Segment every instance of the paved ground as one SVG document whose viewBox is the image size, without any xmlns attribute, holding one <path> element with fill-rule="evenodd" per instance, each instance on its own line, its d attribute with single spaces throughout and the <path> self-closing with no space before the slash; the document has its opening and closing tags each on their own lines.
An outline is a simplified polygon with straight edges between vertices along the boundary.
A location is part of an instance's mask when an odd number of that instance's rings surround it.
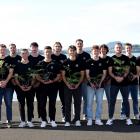
<svg viewBox="0 0 140 140">
<path fill-rule="evenodd" d="M 105 126 L 107 125 L 102 126 L 98 126 L 94 125 L 91 127 L 87 127 L 85 121 L 82 121 L 82 127 L 78 128 L 73 125 L 68 128 L 66 128 L 62 125 L 64 125 L 61 121 L 60 102 L 57 102 L 56 122 L 57 121 L 58 123 L 58 127 L 56 128 L 52 128 L 48 125 L 45 129 L 41 129 L 39 126 L 40 124 L 36 115 L 36 102 L 35 105 L 35 117 L 34 121 L 35 127 L 30 129 L 31 128 L 18 128 L 19 120 L 18 104 L 15 101 L 13 104 L 13 124 L 12 128 L 5 128 L 3 124 L 1 128 L 0 129 L 0 140 L 29 140 L 27 139 L 34 140 L 39 140 L 37 139 L 44 140 L 93 140 L 102 140 L 100 139 L 109 140 L 134 140 L 139 139 L 140 133 L 140 125 L 138 125 L 136 120 L 132 120 L 134 124 L 135 125 L 130 126 L 126 126 L 124 121 L 120 121 L 119 119 L 120 113 L 119 115 L 120 105 L 120 101 L 117 101 L 115 116 L 116 119 L 113 126 Z M 103 109 L 103 121 L 105 124 L 108 115 L 107 110 L 107 105 L 105 101 L 104 100 Z M 2 119 L 4 123 L 5 121 L 5 107 L 3 103 L 2 112 Z M 132 111 L 131 113 L 131 117 L 133 117 Z"/>
</svg>

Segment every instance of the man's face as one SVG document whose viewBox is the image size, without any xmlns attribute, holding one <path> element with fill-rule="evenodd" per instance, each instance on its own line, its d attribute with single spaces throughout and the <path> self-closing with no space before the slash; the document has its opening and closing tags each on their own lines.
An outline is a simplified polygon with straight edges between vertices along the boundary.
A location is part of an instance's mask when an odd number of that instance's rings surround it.
<svg viewBox="0 0 140 140">
<path fill-rule="evenodd" d="M 115 53 L 117 54 L 121 54 L 122 52 L 122 46 L 118 44 L 116 44 L 114 48 Z"/>
<path fill-rule="evenodd" d="M 73 56 L 71 57 L 76 56 L 76 50 L 69 48 L 68 51 L 69 56 Z"/>
<path fill-rule="evenodd" d="M 33 53 L 37 53 L 38 51 L 38 47 L 34 46 L 31 46 L 31 52 Z"/>
<path fill-rule="evenodd" d="M 9 51 L 13 54 L 17 53 L 16 52 L 16 46 L 14 46 L 10 45 L 9 47 Z"/>
<path fill-rule="evenodd" d="M 100 53 L 104 55 L 108 54 L 107 53 L 107 49 L 103 47 L 100 49 Z"/>
<path fill-rule="evenodd" d="M 7 55 L 6 54 L 6 48 L 4 47 L 0 47 L 0 54 L 3 56 Z"/>
<path fill-rule="evenodd" d="M 54 52 L 60 53 L 62 49 L 62 48 L 59 44 L 55 44 L 53 48 Z"/>
<path fill-rule="evenodd" d="M 50 49 L 45 49 L 44 52 L 44 56 L 47 58 L 51 58 L 52 52 L 52 50 Z"/>
<path fill-rule="evenodd" d="M 77 41 L 76 43 L 76 47 L 79 51 L 80 50 L 83 48 L 83 42 L 81 41 Z"/>
<path fill-rule="evenodd" d="M 21 57 L 25 60 L 28 58 L 29 54 L 29 52 L 27 51 L 21 51 Z"/>
<path fill-rule="evenodd" d="M 131 54 L 132 50 L 132 47 L 128 45 L 126 45 L 125 48 L 125 50 L 127 54 Z"/>
<path fill-rule="evenodd" d="M 100 50 L 98 49 L 93 49 L 92 51 L 92 55 L 97 57 L 98 55 L 99 57 Z"/>
</svg>

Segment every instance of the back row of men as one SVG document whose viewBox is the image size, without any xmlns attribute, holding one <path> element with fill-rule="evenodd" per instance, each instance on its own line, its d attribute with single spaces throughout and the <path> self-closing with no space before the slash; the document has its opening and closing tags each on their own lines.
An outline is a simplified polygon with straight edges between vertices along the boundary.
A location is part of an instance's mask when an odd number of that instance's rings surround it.
<svg viewBox="0 0 140 140">
<path fill-rule="evenodd" d="M 106 124 L 111 126 L 113 123 L 113 118 L 116 100 L 119 90 L 120 90 L 123 100 L 122 102 L 121 117 L 126 119 L 126 124 L 129 125 L 133 124 L 130 118 L 130 108 L 128 99 L 130 92 L 133 102 L 133 107 L 134 117 L 139 120 L 138 99 L 138 91 L 140 68 L 140 58 L 137 59 L 132 53 L 132 45 L 128 43 L 125 44 L 126 55 L 122 54 L 122 43 L 116 43 L 114 47 L 115 54 L 110 58 L 107 54 L 109 51 L 108 46 L 104 44 L 100 46 L 96 45 L 93 45 L 91 51 L 91 55 L 84 51 L 83 50 L 83 40 L 77 38 L 76 45 L 72 45 L 68 47 L 68 58 L 62 52 L 62 46 L 60 42 L 55 42 L 53 48 L 47 45 L 44 49 L 44 56 L 41 56 L 38 52 L 38 44 L 34 42 L 30 44 L 31 52 L 30 56 L 27 49 L 22 49 L 20 55 L 16 54 L 16 44 L 10 44 L 9 47 L 10 54 L 6 57 L 6 47 L 4 44 L 0 44 L 0 122 L 1 120 L 1 108 L 3 96 L 6 105 L 7 121 L 7 125 L 11 127 L 12 121 L 12 102 L 14 90 L 16 91 L 17 97 L 19 103 L 20 119 L 21 121 L 18 127 L 24 127 L 27 125 L 30 127 L 34 127 L 32 120 L 34 117 L 34 99 L 36 95 L 38 116 L 41 119 L 41 123 L 40 127 L 46 127 L 47 123 L 47 115 L 46 108 L 47 98 L 49 98 L 48 118 L 52 127 L 58 127 L 55 121 L 56 107 L 56 100 L 58 92 L 62 106 L 61 105 L 62 115 L 62 120 L 65 124 L 66 128 L 71 125 L 71 112 L 72 96 L 74 101 L 74 116 L 73 121 L 76 126 L 81 126 L 80 120 L 81 104 L 81 100 L 83 96 L 83 116 L 87 121 L 87 126 L 93 126 L 93 120 L 95 117 L 95 125 L 103 125 L 102 118 L 102 107 L 104 91 L 105 91 L 107 99 L 109 119 Z M 96 112 L 93 114 L 93 107 L 94 97 L 96 97 Z M 25 113 L 25 104 L 27 104 L 27 120 Z"/>
</svg>

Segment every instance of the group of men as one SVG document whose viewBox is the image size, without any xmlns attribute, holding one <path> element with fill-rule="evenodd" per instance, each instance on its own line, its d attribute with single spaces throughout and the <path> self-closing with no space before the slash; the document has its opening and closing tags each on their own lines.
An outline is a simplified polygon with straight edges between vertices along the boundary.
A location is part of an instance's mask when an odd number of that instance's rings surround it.
<svg viewBox="0 0 140 140">
<path fill-rule="evenodd" d="M 58 126 L 55 120 L 56 108 L 56 101 L 58 93 L 61 101 L 62 121 L 66 127 L 70 126 L 72 121 L 77 126 L 81 126 L 80 118 L 82 99 L 83 97 L 83 119 L 87 119 L 87 126 L 93 126 L 93 119 L 95 119 L 95 125 L 103 125 L 102 118 L 102 106 L 104 93 L 106 93 L 109 118 L 105 125 L 111 125 L 113 124 L 116 99 L 119 91 L 122 96 L 122 104 L 121 117 L 126 120 L 126 124 L 129 125 L 133 124 L 130 118 L 129 96 L 130 92 L 133 102 L 134 117 L 139 120 L 138 99 L 139 76 L 140 72 L 139 68 L 140 64 L 140 59 L 132 55 L 132 45 L 127 42 L 124 46 L 120 43 L 116 43 L 114 47 L 115 54 L 110 57 L 106 54 L 109 52 L 108 46 L 104 44 L 100 46 L 96 45 L 92 45 L 91 54 L 89 54 L 83 50 L 83 39 L 77 39 L 74 45 L 70 45 L 68 48 L 68 56 L 62 53 L 62 46 L 60 42 L 55 42 L 54 46 L 45 46 L 43 56 L 38 53 L 38 44 L 34 42 L 30 44 L 31 53 L 29 53 L 28 49 L 22 49 L 19 56 L 17 53 L 15 44 L 11 44 L 8 46 L 10 54 L 7 57 L 6 52 L 7 47 L 3 44 L 0 44 L 0 122 L 1 120 L 1 108 L 3 96 L 6 105 L 7 123 L 10 127 L 12 123 L 12 100 L 14 91 L 16 92 L 18 101 L 19 103 L 20 121 L 19 127 L 24 127 L 28 124 L 28 127 L 34 127 L 32 120 L 34 117 L 34 99 L 36 96 L 38 116 L 41 120 L 40 127 L 45 128 L 49 122 L 53 128 Z M 94 97 L 96 97 L 96 112 L 94 116 L 93 107 Z M 71 121 L 71 104 L 73 103 L 74 117 Z M 49 100 L 48 116 L 46 109 L 47 99 Z M 26 119 L 25 106 L 27 104 L 27 117 Z M 125 48 L 125 56 L 122 52 L 123 47 Z"/>
</svg>

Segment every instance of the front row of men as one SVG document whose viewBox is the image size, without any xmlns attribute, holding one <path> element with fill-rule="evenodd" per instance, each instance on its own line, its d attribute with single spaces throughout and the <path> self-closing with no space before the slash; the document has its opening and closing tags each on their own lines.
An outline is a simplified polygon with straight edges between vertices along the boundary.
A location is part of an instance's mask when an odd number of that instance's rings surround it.
<svg viewBox="0 0 140 140">
<path fill-rule="evenodd" d="M 38 54 L 38 44 L 35 42 L 31 43 L 31 52 L 30 56 L 27 49 L 22 49 L 20 56 L 16 54 L 16 45 L 11 43 L 9 47 L 10 53 L 6 58 L 6 46 L 2 44 L 0 46 L 0 112 L 0 122 L 1 120 L 1 110 L 2 100 L 3 96 L 6 105 L 7 121 L 9 127 L 12 121 L 12 101 L 14 89 L 16 92 L 19 104 L 20 118 L 21 121 L 18 127 L 24 127 L 27 125 L 30 127 L 34 127 L 32 120 L 34 116 L 34 97 L 36 96 L 37 99 L 38 117 L 41 118 L 41 123 L 40 127 L 46 127 L 47 123 L 47 115 L 46 110 L 47 98 L 49 98 L 49 109 L 48 114 L 50 123 L 52 127 L 58 127 L 55 121 L 56 107 L 56 101 L 58 90 L 61 103 L 62 103 L 62 120 L 68 128 L 71 124 L 71 110 L 72 98 L 73 96 L 74 108 L 74 117 L 73 121 L 76 126 L 81 126 L 80 120 L 81 102 L 82 96 L 84 102 L 83 111 L 84 117 L 87 121 L 87 126 L 93 126 L 93 120 L 95 117 L 95 125 L 103 125 L 102 118 L 102 109 L 104 90 L 107 98 L 109 119 L 106 124 L 112 126 L 116 100 L 119 90 L 123 98 L 122 104 L 121 117 L 126 119 L 126 124 L 131 126 L 132 122 L 130 118 L 129 94 L 130 92 L 133 102 L 133 109 L 135 118 L 139 120 L 138 99 L 138 93 L 139 71 L 140 61 L 136 57 L 132 55 L 132 45 L 128 43 L 125 45 L 126 55 L 122 54 L 122 44 L 118 43 L 114 46 L 115 54 L 111 57 L 107 56 L 108 48 L 105 44 L 100 46 L 94 45 L 91 51 L 91 56 L 87 53 L 83 51 L 83 41 L 79 38 L 76 42 L 76 46 L 72 45 L 68 47 L 68 58 L 63 54 L 61 52 L 62 46 L 60 42 L 56 42 L 53 47 L 53 55 L 51 46 L 46 46 L 44 49 L 44 57 Z M 93 107 L 94 97 L 96 97 L 96 102 L 97 106 L 95 116 L 93 112 Z M 27 104 L 27 120 L 25 114 L 25 104 Z"/>
</svg>

